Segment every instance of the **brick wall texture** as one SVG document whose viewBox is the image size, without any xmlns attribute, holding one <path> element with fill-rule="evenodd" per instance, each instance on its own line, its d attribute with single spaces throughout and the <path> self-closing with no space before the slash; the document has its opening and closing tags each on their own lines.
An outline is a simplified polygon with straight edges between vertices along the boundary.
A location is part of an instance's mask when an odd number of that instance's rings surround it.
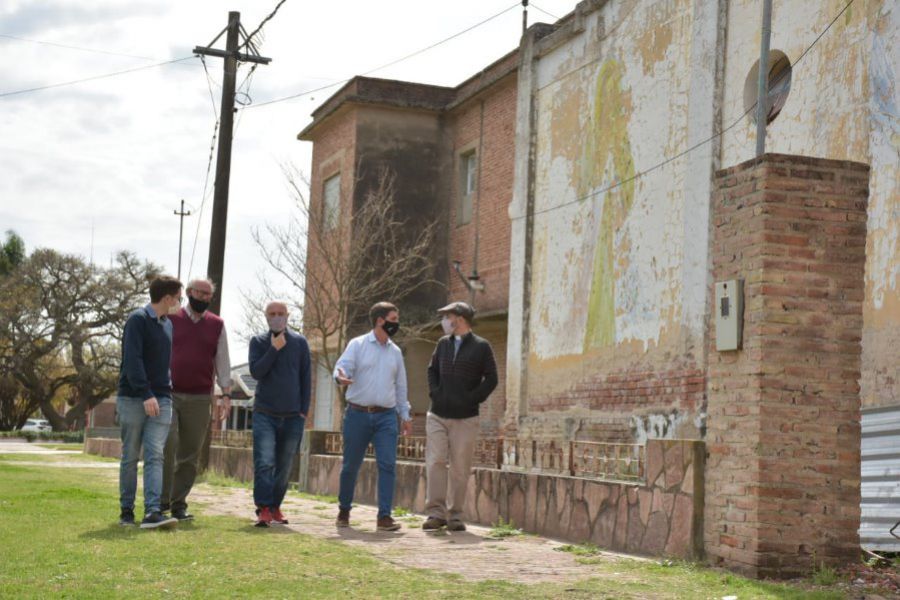
<svg viewBox="0 0 900 600">
<path fill-rule="evenodd" d="M 778 155 L 768 155 L 717 173 L 713 203 L 713 267 L 715 280 L 744 279 L 744 345 L 739 351 L 717 352 L 713 341 L 709 350 L 705 541 L 706 551 L 711 561 L 754 576 L 791 576 L 809 573 L 814 564 L 835 564 L 857 558 L 860 509 L 860 407 L 859 388 L 868 184 L 868 167 L 857 163 Z M 715 340 L 715 322 L 711 316 L 710 339 Z"/>
<path fill-rule="evenodd" d="M 511 200 L 513 183 L 516 94 L 516 79 L 514 75 L 491 89 L 481 98 L 470 100 L 451 112 L 446 118 L 448 136 L 452 139 L 454 176 L 450 178 L 450 245 L 449 260 L 461 260 L 463 273 L 467 275 L 471 272 L 474 259 L 476 221 L 479 228 L 478 270 L 486 289 L 475 296 L 475 307 L 481 312 L 505 311 L 508 304 L 510 239 L 511 229 L 508 213 L 508 206 Z M 463 225 L 456 225 L 461 192 L 461 154 L 473 150 L 478 153 L 482 101 L 484 102 L 483 139 L 481 143 L 480 207 L 476 216 L 474 201 L 472 221 Z M 449 283 L 449 298 L 469 300 L 469 293 L 457 275 L 451 272 Z"/>
</svg>

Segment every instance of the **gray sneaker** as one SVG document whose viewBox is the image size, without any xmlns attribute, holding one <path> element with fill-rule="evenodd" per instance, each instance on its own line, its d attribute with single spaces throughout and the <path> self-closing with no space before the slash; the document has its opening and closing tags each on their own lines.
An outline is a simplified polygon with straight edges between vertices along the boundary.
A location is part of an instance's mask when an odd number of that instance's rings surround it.
<svg viewBox="0 0 900 600">
<path fill-rule="evenodd" d="M 436 531 L 446 526 L 447 524 L 447 520 L 436 517 L 430 516 L 432 517 L 428 517 L 421 527 L 423 531 Z"/>
<path fill-rule="evenodd" d="M 447 527 L 448 531 L 466 531 L 466 526 L 461 520 L 457 519 L 453 519 L 448 522 Z"/>
</svg>

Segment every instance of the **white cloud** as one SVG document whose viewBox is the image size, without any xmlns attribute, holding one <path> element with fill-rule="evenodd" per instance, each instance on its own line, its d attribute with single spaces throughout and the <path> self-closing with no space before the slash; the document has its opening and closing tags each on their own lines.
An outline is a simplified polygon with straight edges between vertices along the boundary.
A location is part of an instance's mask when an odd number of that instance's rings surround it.
<svg viewBox="0 0 900 600">
<path fill-rule="evenodd" d="M 183 197 L 194 211 L 185 221 L 184 278 L 191 258 L 214 119 L 206 78 L 197 59 L 77 85 L 0 98 L 0 230 L 16 229 L 30 247 L 48 246 L 105 260 L 116 250 L 129 249 L 174 273 L 177 267 L 178 218 L 172 213 Z M 255 103 L 291 94 L 369 70 L 446 37 L 512 5 L 511 0 L 464 1 L 453 4 L 417 0 L 308 2 L 289 0 L 266 28 L 261 52 L 274 62 L 257 68 L 250 94 Z M 0 12 L 0 33 L 163 60 L 190 55 L 194 45 L 206 45 L 226 23 L 228 8 L 240 10 L 245 28 L 250 32 L 276 2 L 236 0 L 226 5 L 217 1 L 6 1 Z M 289 219 L 290 203 L 279 164 L 290 161 L 308 172 L 312 147 L 295 136 L 309 121 L 309 114 L 337 88 L 303 98 L 244 111 L 234 140 L 223 312 L 233 337 L 242 319 L 239 288 L 252 288 L 263 265 L 250 236 L 251 227 Z M 513 48 L 519 42 L 521 12 L 515 9 L 492 22 L 426 53 L 372 75 L 446 85 L 457 84 Z M 76 79 L 149 64 L 147 60 L 87 52 L 0 38 L 5 67 L 0 92 Z M 195 275 L 206 271 L 211 199 L 204 206 L 193 271 Z M 574 7 L 575 0 L 543 0 L 541 7 L 561 16 Z M 215 81 L 221 81 L 222 60 L 209 57 L 208 64 Z M 243 341 L 234 340 L 234 361 L 241 362 L 245 355 Z M 220 100 L 221 88 L 213 87 L 216 106 Z"/>
</svg>

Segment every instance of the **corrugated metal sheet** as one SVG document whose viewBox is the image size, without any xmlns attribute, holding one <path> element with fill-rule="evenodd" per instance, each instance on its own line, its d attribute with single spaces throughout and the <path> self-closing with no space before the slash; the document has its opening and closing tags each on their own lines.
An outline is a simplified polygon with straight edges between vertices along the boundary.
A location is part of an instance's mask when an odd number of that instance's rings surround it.
<svg viewBox="0 0 900 600">
<path fill-rule="evenodd" d="M 900 406 L 872 409 L 863 409 L 862 414 L 861 520 L 860 541 L 862 546 L 873 551 L 900 552 L 900 540 L 890 534 L 890 530 L 900 519 Z M 894 532 L 900 536 L 900 526 Z"/>
</svg>

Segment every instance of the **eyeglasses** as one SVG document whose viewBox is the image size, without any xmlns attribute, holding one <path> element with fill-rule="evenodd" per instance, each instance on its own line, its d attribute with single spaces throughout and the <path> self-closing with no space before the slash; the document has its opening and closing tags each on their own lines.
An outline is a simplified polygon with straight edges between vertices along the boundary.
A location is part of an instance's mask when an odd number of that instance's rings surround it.
<svg viewBox="0 0 900 600">
<path fill-rule="evenodd" d="M 213 295 L 212 292 L 207 292 L 202 290 L 192 289 L 189 290 L 190 294 L 197 298 L 202 300 L 211 299 Z"/>
</svg>

